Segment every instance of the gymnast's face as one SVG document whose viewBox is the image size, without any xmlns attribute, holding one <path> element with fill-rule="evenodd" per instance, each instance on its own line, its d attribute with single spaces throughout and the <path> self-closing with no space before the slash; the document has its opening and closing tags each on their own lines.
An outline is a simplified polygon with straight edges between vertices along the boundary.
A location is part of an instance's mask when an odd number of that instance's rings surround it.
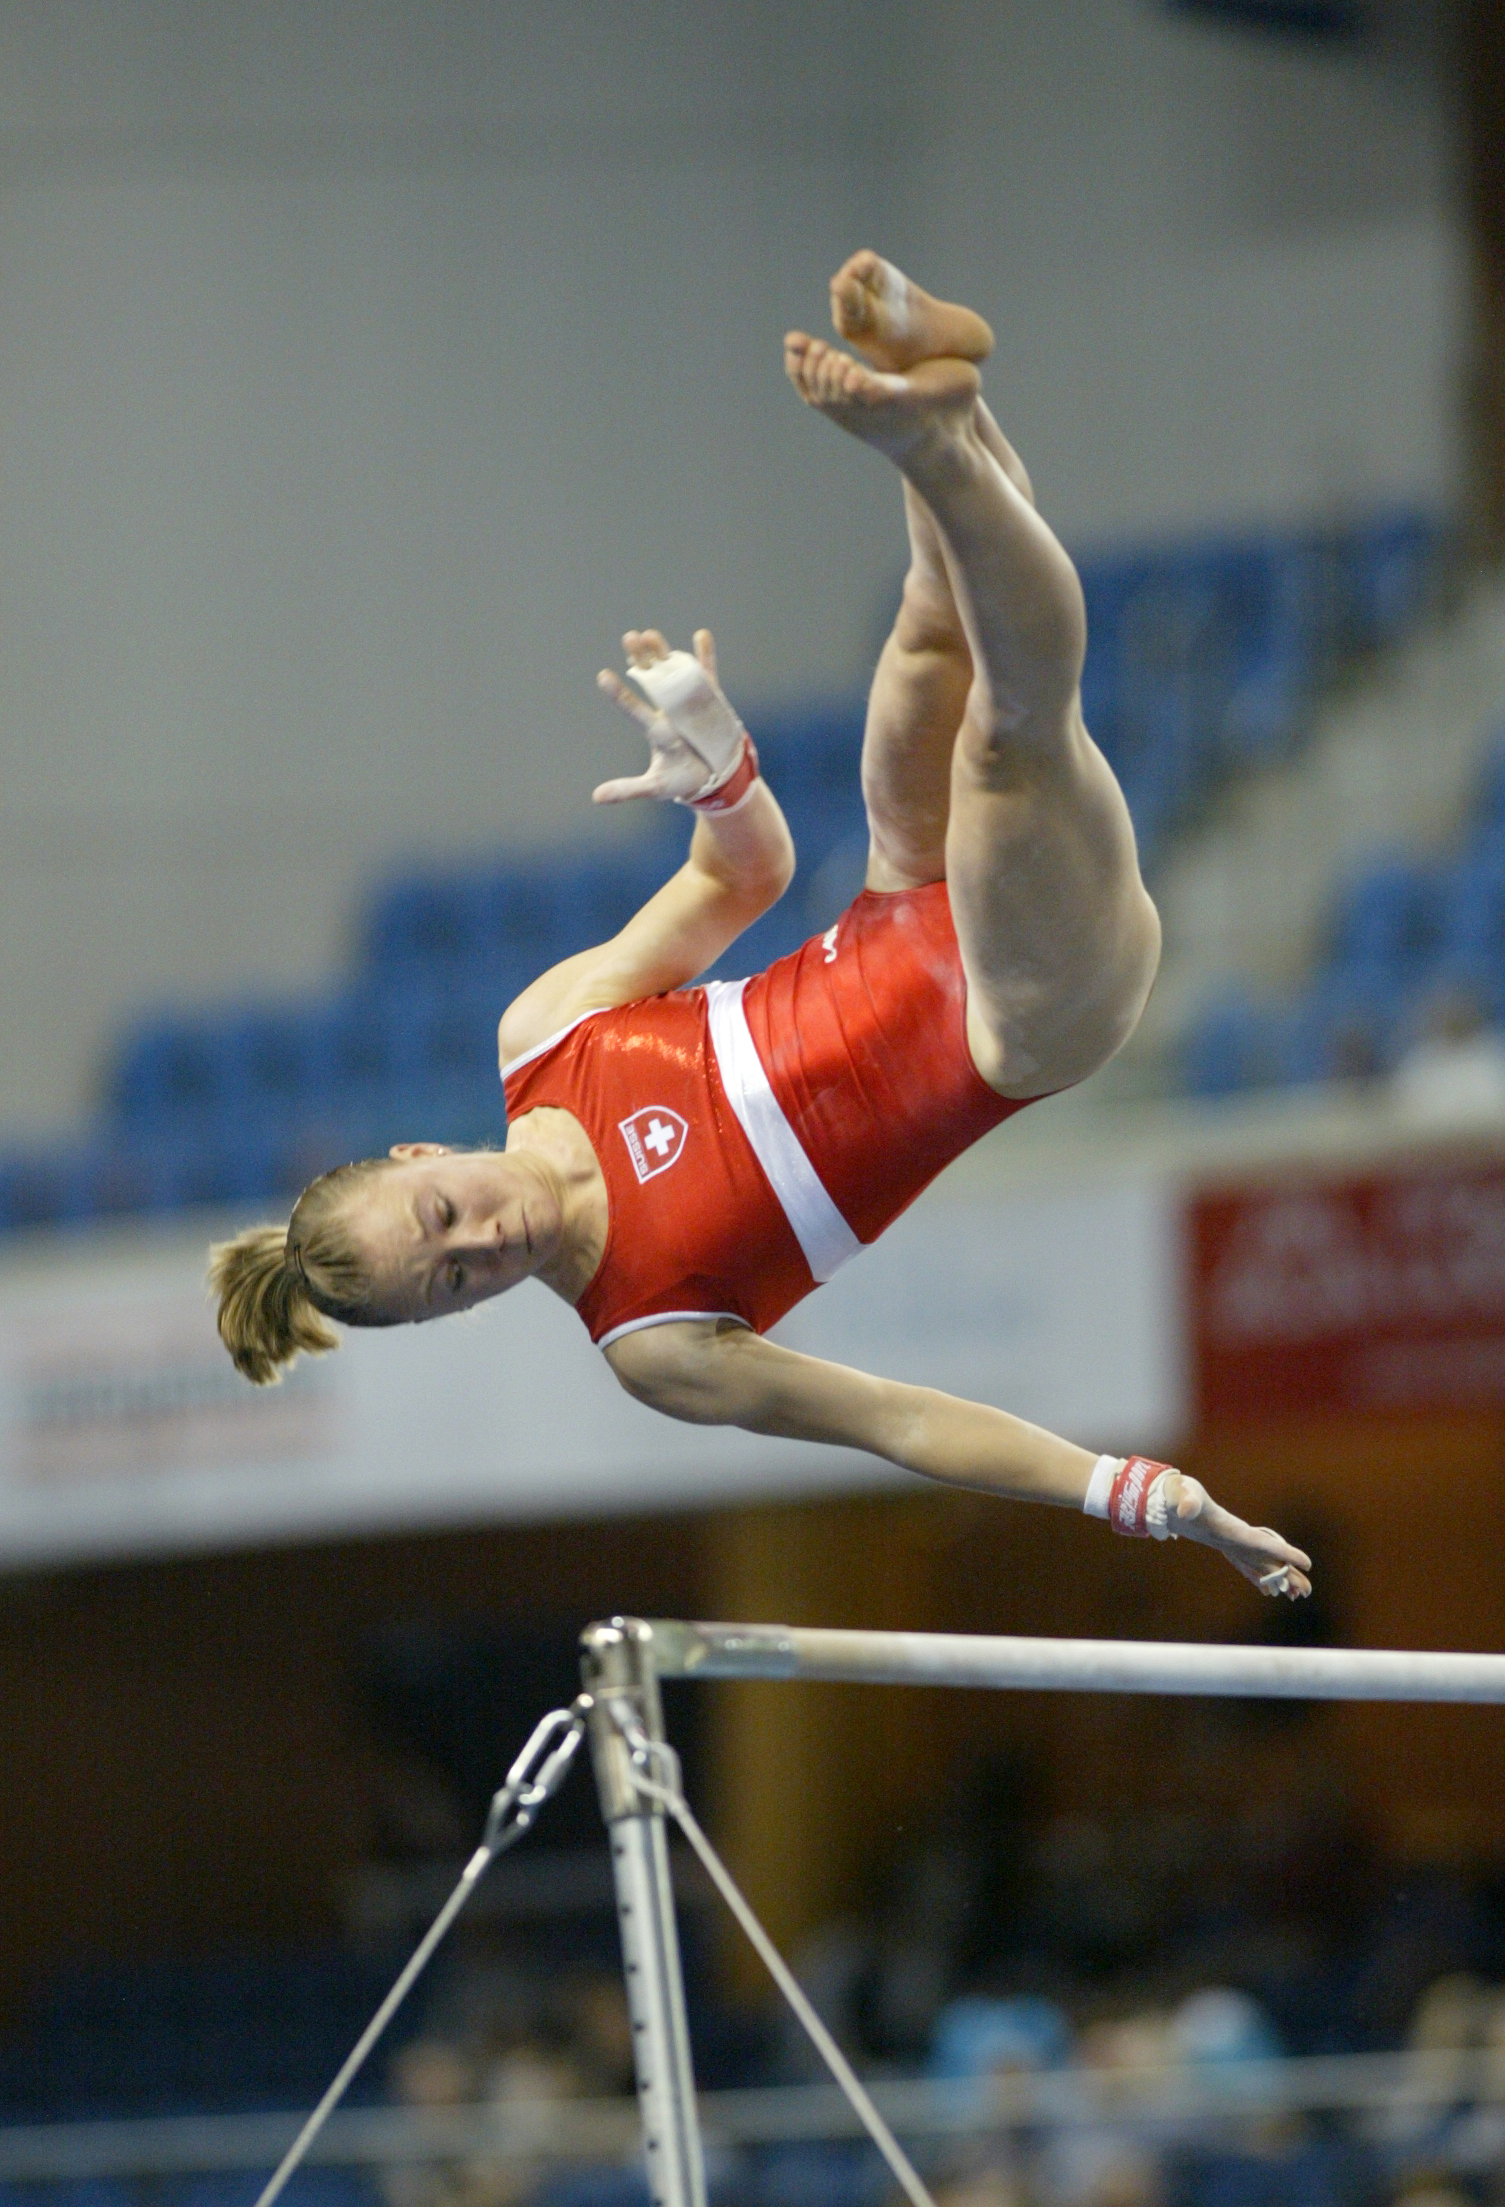
<svg viewBox="0 0 1505 2207">
<path fill-rule="evenodd" d="M 397 1321 L 420 1321 L 468 1309 L 531 1276 L 558 1236 L 557 1208 L 548 1189 L 528 1166 L 499 1151 L 453 1151 L 434 1143 L 395 1144 L 389 1168 L 372 1175 L 360 1188 L 347 1224 L 370 1270 L 379 1307 Z"/>
</svg>

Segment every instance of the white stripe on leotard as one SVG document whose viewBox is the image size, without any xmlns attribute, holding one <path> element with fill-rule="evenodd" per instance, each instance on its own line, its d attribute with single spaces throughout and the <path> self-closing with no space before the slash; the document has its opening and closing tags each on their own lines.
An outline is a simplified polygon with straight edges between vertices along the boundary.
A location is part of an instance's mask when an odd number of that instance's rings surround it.
<svg viewBox="0 0 1505 2207">
<path fill-rule="evenodd" d="M 529 1049 L 501 1066 L 501 1078 L 504 1083 L 517 1070 L 546 1053 L 588 1019 L 598 1015 L 599 1010 L 611 1007 L 600 1007 L 596 1009 L 582 1013 Z"/>
<path fill-rule="evenodd" d="M 683 1321 L 728 1321 L 751 1331 L 749 1321 L 738 1314 L 730 1312 L 701 1310 L 671 1310 L 628 1321 L 610 1329 L 596 1341 L 595 1346 L 602 1350 L 623 1337 L 637 1331 Z"/>
<path fill-rule="evenodd" d="M 743 1005 L 744 981 L 706 984 L 711 1041 L 725 1091 L 737 1117 L 803 1251 L 816 1282 L 826 1281 L 863 1247 L 823 1185 L 771 1087 L 750 1030 Z"/>
</svg>

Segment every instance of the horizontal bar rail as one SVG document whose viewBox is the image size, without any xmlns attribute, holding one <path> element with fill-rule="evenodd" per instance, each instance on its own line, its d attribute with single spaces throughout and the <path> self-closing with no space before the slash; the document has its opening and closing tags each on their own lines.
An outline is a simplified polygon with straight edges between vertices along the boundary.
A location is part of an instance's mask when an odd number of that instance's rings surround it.
<svg viewBox="0 0 1505 2207">
<path fill-rule="evenodd" d="M 1482 1704 L 1505 1704 L 1505 1655 L 907 1633 L 655 1620 L 649 1622 L 653 1667 L 660 1678 L 762 1679 L 1171 1695 Z"/>
<path fill-rule="evenodd" d="M 969 2081 L 889 2080 L 871 2088 L 886 2117 L 903 2136 L 934 2139 L 983 2135 L 1020 2124 L 1070 2126 L 1298 2111 L 1419 2113 L 1458 2104 L 1505 2105 L 1505 2067 L 1497 2049 L 1460 2053 L 1325 2056 L 1229 2065 L 1220 2069 L 1064 2070 Z M 579 2162 L 625 2157 L 639 2143 L 638 2110 L 627 2097 L 422 2110 L 379 2108 L 345 2110 L 331 2120 L 309 2157 L 327 2165 L 394 2167 L 483 2159 L 530 2161 L 543 2156 Z M 276 2163 L 301 2117 L 260 2112 L 0 2127 L 0 2182 L 27 2183 L 266 2169 Z M 841 2093 L 822 2085 L 715 2091 L 699 2098 L 706 2138 L 725 2145 L 757 2145 L 856 2137 L 862 2128 Z"/>
</svg>

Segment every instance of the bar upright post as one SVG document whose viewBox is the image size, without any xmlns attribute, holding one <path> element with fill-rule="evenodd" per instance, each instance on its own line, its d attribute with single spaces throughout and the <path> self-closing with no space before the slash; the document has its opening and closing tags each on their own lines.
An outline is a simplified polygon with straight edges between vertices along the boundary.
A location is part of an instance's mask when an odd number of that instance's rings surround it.
<svg viewBox="0 0 1505 2207">
<path fill-rule="evenodd" d="M 706 2207 L 706 2187 L 663 1810 L 636 1791 L 628 1746 L 610 1712 L 612 1702 L 628 1704 L 642 1732 L 655 1741 L 665 1738 L 649 1626 L 639 1620 L 618 1618 L 590 1626 L 582 1636 L 582 1679 L 594 1702 L 589 1730 L 595 1773 L 610 1844 L 649 2185 L 654 2207 Z"/>
</svg>

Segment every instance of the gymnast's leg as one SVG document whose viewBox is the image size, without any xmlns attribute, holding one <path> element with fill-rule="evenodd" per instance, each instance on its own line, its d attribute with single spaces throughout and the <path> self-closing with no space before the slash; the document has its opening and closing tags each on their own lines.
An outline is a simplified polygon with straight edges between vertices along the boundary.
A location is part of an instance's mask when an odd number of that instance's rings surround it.
<svg viewBox="0 0 1505 2207">
<path fill-rule="evenodd" d="M 786 341 L 786 367 L 802 398 L 895 461 L 904 478 L 913 558 L 900 617 L 879 667 L 864 754 L 864 787 L 873 826 L 872 887 L 897 888 L 945 874 L 968 984 L 968 1037 L 980 1072 L 1002 1094 L 1026 1098 L 1081 1080 L 1120 1048 L 1137 1023 L 1158 963 L 1159 923 L 1139 876 L 1132 829 L 1117 782 L 1081 722 L 1079 688 L 1086 628 L 1080 587 L 1068 557 L 1034 509 L 1027 476 L 981 403 L 975 359 L 986 351 L 987 327 L 967 311 L 930 301 L 873 255 L 858 255 L 833 286 L 838 322 L 877 364 L 875 369 L 799 332 Z M 841 291 L 850 272 L 861 295 L 853 308 Z M 938 341 L 957 346 L 947 355 L 927 350 Z"/>
<path fill-rule="evenodd" d="M 946 566 L 944 546 L 925 502 L 908 482 L 901 483 L 911 556 L 896 621 L 880 657 L 869 699 L 861 772 L 871 837 L 867 887 L 891 892 L 944 878 L 953 750 L 973 683 L 972 658 Z M 985 358 L 992 348 L 992 329 L 973 311 L 931 299 L 872 252 L 860 252 L 846 263 L 831 282 L 832 321 L 876 367 L 902 370 L 934 357 Z M 979 397 L 974 415 L 978 433 L 1032 504 L 1033 494 L 1024 468 Z"/>
</svg>

